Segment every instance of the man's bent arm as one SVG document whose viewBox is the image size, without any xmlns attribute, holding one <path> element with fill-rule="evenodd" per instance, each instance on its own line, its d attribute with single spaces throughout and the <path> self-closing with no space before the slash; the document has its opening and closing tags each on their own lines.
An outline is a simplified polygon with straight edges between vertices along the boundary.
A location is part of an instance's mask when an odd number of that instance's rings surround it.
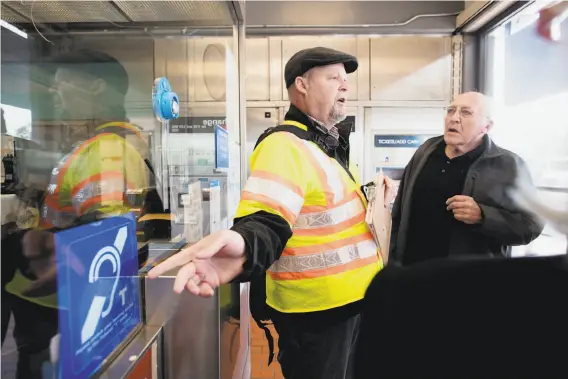
<svg viewBox="0 0 568 379">
<path fill-rule="evenodd" d="M 493 238 L 502 244 L 511 246 L 528 244 L 535 239 L 541 234 L 543 227 L 536 218 L 529 214 L 518 210 L 510 210 L 479 204 L 483 215 L 483 220 L 479 230 L 480 232 Z"/>
<path fill-rule="evenodd" d="M 292 234 L 292 226 L 299 214 L 304 202 L 304 197 L 308 187 L 308 183 L 298 139 L 287 132 L 281 132 L 270 135 L 259 144 L 251 156 L 251 174 L 243 190 L 232 230 L 240 234 L 245 241 L 245 252 L 246 260 L 243 266 L 243 272 L 235 281 L 248 281 L 253 276 L 262 275 L 279 258 Z"/>
<path fill-rule="evenodd" d="M 245 241 L 245 254 L 246 260 L 243 266 L 243 271 L 234 281 L 243 282 L 249 281 L 251 277 L 263 275 L 273 262 L 278 260 L 287 242 L 292 237 L 292 231 L 288 222 L 280 216 L 263 211 L 262 211 L 243 217 L 234 220 L 234 225 L 231 229 L 241 235 Z"/>
<path fill-rule="evenodd" d="M 500 206 L 491 206 L 482 204 L 478 204 L 481 209 L 483 218 L 479 230 L 482 233 L 496 239 L 499 243 L 511 246 L 528 244 L 540 235 L 544 226 L 537 217 L 530 213 L 522 210 L 514 204 L 507 195 Z M 526 179 L 532 186 L 532 181 L 526 165 L 521 159 L 516 159 L 516 165 L 517 175 Z"/>
</svg>

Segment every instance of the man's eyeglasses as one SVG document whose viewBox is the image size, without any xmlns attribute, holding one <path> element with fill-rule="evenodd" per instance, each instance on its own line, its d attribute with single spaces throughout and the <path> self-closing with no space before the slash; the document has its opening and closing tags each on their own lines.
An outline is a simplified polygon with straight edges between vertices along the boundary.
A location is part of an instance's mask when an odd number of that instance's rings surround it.
<svg viewBox="0 0 568 379">
<path fill-rule="evenodd" d="M 457 112 L 458 112 L 460 117 L 463 118 L 468 118 L 473 116 L 473 114 L 472 110 L 467 108 L 451 107 L 447 107 L 446 109 L 446 113 L 448 116 L 452 116 Z"/>
</svg>

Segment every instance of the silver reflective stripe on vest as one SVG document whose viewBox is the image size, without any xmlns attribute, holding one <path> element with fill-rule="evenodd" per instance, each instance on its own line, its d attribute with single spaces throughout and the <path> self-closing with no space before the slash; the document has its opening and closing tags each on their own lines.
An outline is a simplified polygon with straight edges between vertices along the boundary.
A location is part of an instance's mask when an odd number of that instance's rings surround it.
<svg viewBox="0 0 568 379">
<path fill-rule="evenodd" d="M 377 255 L 377 244 L 371 239 L 353 245 L 349 245 L 341 248 L 308 255 L 283 256 L 270 267 L 270 271 L 277 273 L 288 272 L 302 272 L 317 269 L 324 269 L 346 264 L 350 262 L 375 256 Z"/>
<path fill-rule="evenodd" d="M 308 230 L 331 226 L 336 225 L 349 220 L 366 211 L 360 198 L 357 196 L 356 198 L 338 207 L 325 211 L 304 214 L 300 214 L 294 225 L 294 230 Z"/>
<path fill-rule="evenodd" d="M 316 160 L 319 164 L 321 169 L 325 174 L 327 181 L 327 184 L 333 193 L 334 197 L 333 202 L 337 203 L 343 200 L 345 196 L 345 185 L 341 178 L 340 171 L 341 170 L 339 164 L 335 165 L 330 157 L 329 157 L 319 148 L 314 143 L 307 141 L 302 141 L 308 148 Z M 325 185 L 326 183 L 322 183 L 320 184 Z"/>
<path fill-rule="evenodd" d="M 276 181 L 254 176 L 256 174 L 253 172 L 247 181 L 244 190 L 252 194 L 265 196 L 276 203 L 284 205 L 287 208 L 295 215 L 299 213 L 304 203 L 304 198 L 288 187 Z"/>
<path fill-rule="evenodd" d="M 120 177 L 112 177 L 88 183 L 75 194 L 72 198 L 72 203 L 73 207 L 76 211 L 80 210 L 83 204 L 91 199 L 99 196 L 103 196 L 103 202 L 105 194 L 109 195 L 113 193 L 125 193 L 125 187 L 124 178 Z"/>
<path fill-rule="evenodd" d="M 54 226 L 63 228 L 69 226 L 75 221 L 76 215 L 74 212 L 64 212 L 56 210 L 49 206 L 44 204 L 41 210 L 41 219 L 46 221 Z"/>
</svg>

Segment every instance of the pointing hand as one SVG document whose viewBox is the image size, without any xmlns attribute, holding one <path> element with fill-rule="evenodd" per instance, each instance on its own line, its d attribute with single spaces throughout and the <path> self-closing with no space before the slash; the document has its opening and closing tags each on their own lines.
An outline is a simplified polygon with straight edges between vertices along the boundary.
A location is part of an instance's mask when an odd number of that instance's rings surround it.
<svg viewBox="0 0 568 379">
<path fill-rule="evenodd" d="M 185 248 L 148 272 L 148 276 L 153 279 L 173 269 L 181 266 L 176 276 L 173 291 L 179 294 L 185 289 L 192 294 L 203 297 L 213 296 L 214 289 L 229 282 L 239 274 L 245 261 L 245 242 L 242 236 L 236 232 L 229 230 L 223 230 L 206 237 L 195 244 Z"/>
</svg>

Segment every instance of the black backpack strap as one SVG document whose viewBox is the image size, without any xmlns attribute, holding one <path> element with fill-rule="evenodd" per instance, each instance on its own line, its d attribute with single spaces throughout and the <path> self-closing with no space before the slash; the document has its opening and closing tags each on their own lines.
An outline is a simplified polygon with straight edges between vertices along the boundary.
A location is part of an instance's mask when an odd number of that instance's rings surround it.
<svg viewBox="0 0 568 379">
<path fill-rule="evenodd" d="M 273 362 L 274 356 L 274 339 L 272 335 L 271 334 L 270 329 L 268 329 L 267 325 L 271 324 L 267 322 L 263 322 L 257 319 L 253 318 L 255 321 L 258 327 L 263 330 L 268 343 L 269 352 L 268 363 L 268 367 Z"/>
<path fill-rule="evenodd" d="M 312 133 L 304 130 L 298 127 L 290 125 L 284 125 L 281 125 L 269 128 L 263 132 L 256 142 L 254 150 L 266 137 L 272 134 L 278 132 L 287 132 L 291 133 L 295 135 L 299 138 L 305 140 L 310 140 Z"/>
<path fill-rule="evenodd" d="M 258 327 L 264 331 L 268 344 L 269 351 L 268 364 L 269 365 L 274 361 L 274 339 L 268 326 L 271 324 L 270 315 L 270 309 L 266 303 L 266 294 L 265 277 L 261 278 L 253 279 L 250 284 L 250 304 L 251 314 Z M 272 134 L 278 132 L 289 132 L 304 140 L 310 140 L 311 136 L 311 133 L 300 128 L 290 125 L 279 125 L 265 130 L 258 139 L 255 145 L 255 149 L 263 140 Z"/>
<path fill-rule="evenodd" d="M 337 160 L 348 175 L 355 182 L 353 175 L 350 171 L 348 162 L 342 163 L 335 154 L 335 150 L 338 142 L 334 140 L 332 137 L 320 134 L 317 134 L 311 131 L 307 131 L 291 125 L 284 124 L 267 129 L 259 138 L 255 146 L 255 149 L 265 138 L 274 133 L 283 131 L 291 133 L 303 140 L 313 141 L 325 154 Z M 332 141 L 328 140 L 332 139 Z"/>
</svg>

